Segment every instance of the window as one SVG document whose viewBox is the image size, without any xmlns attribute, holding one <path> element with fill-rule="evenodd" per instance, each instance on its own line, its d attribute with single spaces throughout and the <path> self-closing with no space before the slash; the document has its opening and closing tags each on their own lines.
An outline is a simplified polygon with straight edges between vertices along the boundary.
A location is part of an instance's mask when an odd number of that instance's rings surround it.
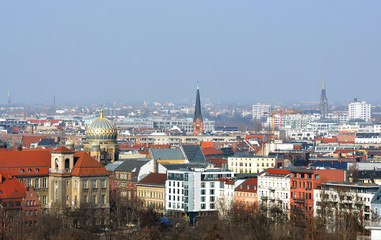
<svg viewBox="0 0 381 240">
<path fill-rule="evenodd" d="M 202 197 L 201 198 L 201 202 L 205 202 L 205 196 L 204 196 Z"/>
<path fill-rule="evenodd" d="M 35 188 L 39 188 L 39 179 L 35 179 Z"/>
<path fill-rule="evenodd" d="M 318 175 L 320 174 L 316 174 L 315 177 L 315 179 L 319 179 L 320 176 Z"/>
<path fill-rule="evenodd" d="M 102 188 L 106 188 L 106 181 L 107 180 L 103 179 L 101 181 L 101 186 Z"/>
<path fill-rule="evenodd" d="M 43 196 L 43 204 L 47 204 L 47 196 Z"/>
<path fill-rule="evenodd" d="M 206 209 L 206 204 L 201 204 L 201 209 Z"/>
<path fill-rule="evenodd" d="M 210 194 L 213 195 L 214 195 L 214 189 L 210 189 Z"/>
<path fill-rule="evenodd" d="M 201 188 L 205 188 L 205 182 L 202 182 L 201 184 Z"/>
<path fill-rule="evenodd" d="M 31 184 L 32 180 L 30 179 L 27 180 L 27 185 L 30 186 L 31 186 Z"/>
<path fill-rule="evenodd" d="M 84 195 L 84 202 L 88 202 L 87 195 Z"/>
<path fill-rule="evenodd" d="M 104 204 L 105 204 L 105 195 L 102 195 L 101 198 L 101 203 Z"/>
<path fill-rule="evenodd" d="M 47 188 L 47 180 L 45 177 L 43 180 L 43 188 Z"/>
<path fill-rule="evenodd" d="M 87 180 L 84 180 L 83 183 L 83 187 L 84 189 L 88 188 Z"/>
<path fill-rule="evenodd" d="M 211 196 L 210 199 L 211 202 L 214 202 L 215 201 L 215 197 L 213 196 Z"/>
<path fill-rule="evenodd" d="M 74 180 L 74 189 L 77 189 L 77 180 Z"/>
<path fill-rule="evenodd" d="M 168 181 L 168 186 L 171 186 L 171 181 Z"/>
<path fill-rule="evenodd" d="M 92 180 L 92 188 L 96 188 L 97 187 L 96 180 Z"/>
<path fill-rule="evenodd" d="M 205 195 L 206 194 L 206 190 L 205 189 L 201 189 L 201 195 Z"/>
<path fill-rule="evenodd" d="M 215 184 L 214 186 L 214 182 L 210 182 L 210 187 L 213 188 L 214 188 Z"/>
</svg>

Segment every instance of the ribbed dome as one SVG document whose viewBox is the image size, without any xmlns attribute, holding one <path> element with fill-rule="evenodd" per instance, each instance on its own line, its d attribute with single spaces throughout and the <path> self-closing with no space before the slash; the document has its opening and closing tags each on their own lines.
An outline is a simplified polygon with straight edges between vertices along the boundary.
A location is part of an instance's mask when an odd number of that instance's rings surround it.
<svg viewBox="0 0 381 240">
<path fill-rule="evenodd" d="M 90 142 L 96 141 L 101 142 L 112 142 L 116 141 L 117 137 L 117 130 L 113 122 L 103 117 L 103 110 L 101 110 L 101 114 L 100 117 L 96 119 L 87 127 L 86 132 L 86 140 Z"/>
</svg>

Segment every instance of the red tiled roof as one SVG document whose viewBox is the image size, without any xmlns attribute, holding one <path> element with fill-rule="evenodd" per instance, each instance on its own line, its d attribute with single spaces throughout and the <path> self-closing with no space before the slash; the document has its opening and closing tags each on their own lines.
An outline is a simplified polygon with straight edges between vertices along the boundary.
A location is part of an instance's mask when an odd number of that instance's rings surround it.
<svg viewBox="0 0 381 240">
<path fill-rule="evenodd" d="M 228 160 L 227 159 L 219 158 L 207 158 L 206 161 L 212 163 L 215 167 L 220 168 L 224 165 L 222 164 L 227 164 L 228 162 Z"/>
<path fill-rule="evenodd" d="M 241 184 L 235 188 L 235 191 L 242 192 L 257 192 L 257 187 L 256 189 L 257 183 L 258 178 L 249 178 Z"/>
<path fill-rule="evenodd" d="M 224 153 L 224 152 L 218 149 L 216 149 L 211 147 L 207 147 L 209 148 L 202 148 L 202 153 L 203 151 L 204 156 L 213 155 L 219 155 Z"/>
<path fill-rule="evenodd" d="M 73 175 L 77 176 L 82 175 L 110 175 L 110 174 L 103 165 L 96 160 L 87 153 L 82 151 L 77 151 L 79 152 L 75 152 L 74 157 L 77 161 L 73 169 L 72 174 Z"/>
<path fill-rule="evenodd" d="M 139 184 L 156 185 L 162 185 L 164 186 L 167 179 L 167 175 L 166 174 L 156 173 L 151 173 L 144 178 L 137 183 Z"/>
<path fill-rule="evenodd" d="M 76 152 L 63 146 L 61 146 L 57 148 L 52 151 L 54 153 L 72 153 Z"/>
<path fill-rule="evenodd" d="M 51 163 L 50 160 L 50 152 L 45 150 L 37 150 L 33 151 L 0 151 L 0 173 L 8 172 L 15 176 L 34 175 L 47 175 L 49 172 L 49 168 Z"/>
<path fill-rule="evenodd" d="M 16 177 L 11 174 L 7 173 L 1 173 L 0 176 L 0 199 L 15 198 L 21 198 L 24 196 L 26 188 Z"/>
</svg>

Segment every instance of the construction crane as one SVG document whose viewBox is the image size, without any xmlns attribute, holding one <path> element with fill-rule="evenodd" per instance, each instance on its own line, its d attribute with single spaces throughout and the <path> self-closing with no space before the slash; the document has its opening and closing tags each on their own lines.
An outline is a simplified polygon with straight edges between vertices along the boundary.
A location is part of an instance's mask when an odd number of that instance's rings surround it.
<svg viewBox="0 0 381 240">
<path fill-rule="evenodd" d="M 280 114 L 280 128 L 284 127 L 283 126 L 283 115 L 288 115 L 296 113 L 300 113 L 303 111 L 297 110 L 285 110 L 281 109 L 277 111 L 265 112 L 262 113 L 265 114 L 270 115 L 268 116 L 272 118 L 272 132 L 274 135 L 275 129 L 275 114 Z"/>
</svg>

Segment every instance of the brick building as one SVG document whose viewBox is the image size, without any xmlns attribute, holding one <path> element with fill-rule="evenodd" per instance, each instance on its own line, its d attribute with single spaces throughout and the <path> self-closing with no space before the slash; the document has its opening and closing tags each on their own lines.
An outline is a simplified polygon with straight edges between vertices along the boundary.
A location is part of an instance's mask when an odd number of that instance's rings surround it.
<svg viewBox="0 0 381 240">
<path fill-rule="evenodd" d="M 290 201 L 291 209 L 291 220 L 295 225 L 299 225 L 304 226 L 306 221 L 310 220 L 312 218 L 314 209 L 313 210 L 314 202 L 314 189 L 316 189 L 323 183 L 330 181 L 345 181 L 346 176 L 344 170 L 334 169 L 322 169 L 294 168 L 290 170 L 290 177 L 291 197 Z"/>
</svg>

